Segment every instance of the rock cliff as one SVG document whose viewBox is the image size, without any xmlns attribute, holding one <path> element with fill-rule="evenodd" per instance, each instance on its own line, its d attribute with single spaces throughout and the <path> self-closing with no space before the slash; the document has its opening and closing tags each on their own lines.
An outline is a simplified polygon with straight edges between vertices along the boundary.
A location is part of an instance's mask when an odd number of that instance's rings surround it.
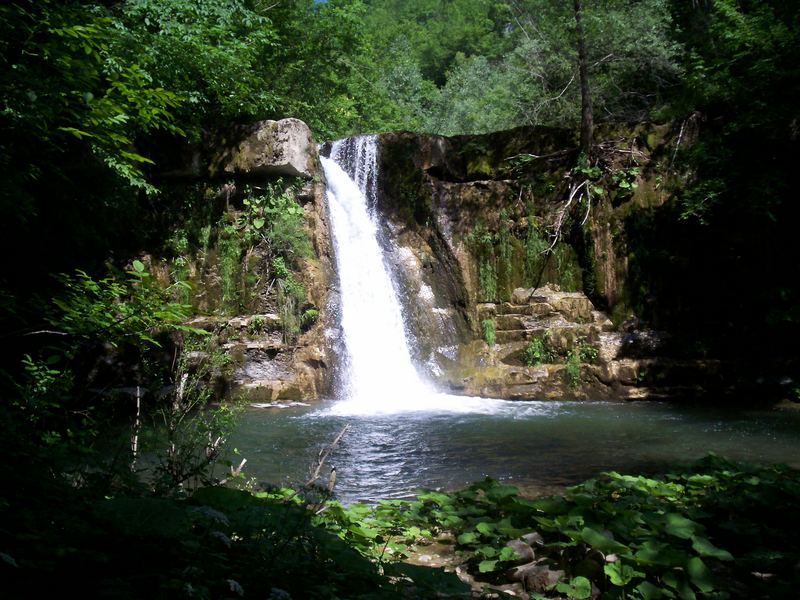
<svg viewBox="0 0 800 600">
<path fill-rule="evenodd" d="M 678 134 L 668 125 L 641 124 L 635 127 L 599 130 L 598 158 L 591 167 L 578 156 L 576 139 L 568 130 L 525 128 L 479 136 L 443 137 L 394 132 L 380 136 L 379 204 L 396 245 L 393 262 L 409 290 L 404 299 L 411 333 L 417 340 L 417 361 L 427 366 L 429 376 L 443 388 L 465 394 L 517 399 L 562 398 L 607 399 L 717 397 L 774 391 L 781 365 L 764 372 L 759 364 L 734 357 L 716 358 L 698 341 L 705 334 L 688 322 L 671 332 L 677 323 L 658 318 L 666 311 L 652 284 L 657 274 L 643 273 L 641 256 L 665 251 L 649 243 L 653 232 L 641 226 L 675 197 L 668 184 Z M 564 219 L 563 210 L 570 197 L 576 204 Z M 585 193 L 573 195 L 577 185 L 585 185 Z"/>
</svg>

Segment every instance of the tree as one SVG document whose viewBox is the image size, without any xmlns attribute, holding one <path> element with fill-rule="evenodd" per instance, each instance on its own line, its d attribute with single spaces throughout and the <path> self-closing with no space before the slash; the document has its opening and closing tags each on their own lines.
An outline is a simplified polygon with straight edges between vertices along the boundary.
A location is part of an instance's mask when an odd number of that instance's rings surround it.
<svg viewBox="0 0 800 600">
<path fill-rule="evenodd" d="M 580 144 L 581 151 L 588 157 L 591 153 L 594 126 L 592 104 L 588 73 L 588 61 L 586 43 L 586 38 L 582 22 L 583 16 L 582 0 L 574 0 L 574 14 L 576 25 L 576 30 L 578 54 L 578 66 L 580 77 L 581 109 Z"/>
<path fill-rule="evenodd" d="M 679 83 L 681 71 L 679 61 L 681 45 L 673 39 L 673 24 L 667 0 L 644 0 L 635 3 L 619 0 L 599 0 L 588 5 L 578 0 L 569 7 L 564 3 L 553 4 L 542 0 L 520 1 L 511 3 L 515 26 L 522 39 L 510 59 L 516 72 L 518 93 L 528 95 L 519 100 L 520 120 L 524 122 L 566 126 L 582 126 L 582 147 L 586 147 L 586 135 L 593 128 L 584 126 L 597 120 L 628 121 L 646 119 L 662 107 L 666 97 Z"/>
</svg>

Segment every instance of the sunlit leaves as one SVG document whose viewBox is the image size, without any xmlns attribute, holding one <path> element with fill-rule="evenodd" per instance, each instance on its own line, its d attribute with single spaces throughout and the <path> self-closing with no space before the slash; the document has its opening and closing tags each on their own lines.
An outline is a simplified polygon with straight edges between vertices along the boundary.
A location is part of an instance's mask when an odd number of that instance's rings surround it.
<svg viewBox="0 0 800 600">
<path fill-rule="evenodd" d="M 153 190 L 145 183 L 141 167 L 150 160 L 131 149 L 138 134 L 158 130 L 181 133 L 173 118 L 173 112 L 181 103 L 177 95 L 155 85 L 134 60 L 122 60 L 111 52 L 121 33 L 113 20 L 103 11 L 90 6 L 42 2 L 27 7 L 22 3 L 2 9 L 7 22 L 22 31 L 30 31 L 28 36 L 10 40 L 7 54 L 15 63 L 2 84 L 7 116 L 12 116 L 12 123 L 34 139 L 58 146 L 69 137 L 85 143 L 115 172 L 133 186 Z"/>
</svg>

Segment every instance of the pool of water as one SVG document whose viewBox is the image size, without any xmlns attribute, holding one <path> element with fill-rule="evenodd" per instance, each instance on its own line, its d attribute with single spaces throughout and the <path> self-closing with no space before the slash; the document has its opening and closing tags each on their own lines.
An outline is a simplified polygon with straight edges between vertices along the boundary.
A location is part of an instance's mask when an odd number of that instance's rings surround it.
<svg viewBox="0 0 800 600">
<path fill-rule="evenodd" d="M 370 416 L 339 414 L 333 402 L 282 409 L 249 408 L 230 443 L 247 459 L 246 472 L 260 482 L 294 486 L 305 482 L 320 450 L 328 446 L 345 425 L 351 425 L 326 464 L 337 467 L 336 495 L 344 502 L 407 497 L 420 487 L 454 489 L 489 476 L 515 485 L 530 494 L 555 492 L 606 470 L 639 473 L 671 468 L 713 452 L 730 458 L 759 462 L 782 462 L 800 468 L 800 413 L 722 408 L 697 408 L 657 402 L 616 403 L 594 402 L 489 402 L 492 410 L 459 413 L 414 411 Z"/>
</svg>

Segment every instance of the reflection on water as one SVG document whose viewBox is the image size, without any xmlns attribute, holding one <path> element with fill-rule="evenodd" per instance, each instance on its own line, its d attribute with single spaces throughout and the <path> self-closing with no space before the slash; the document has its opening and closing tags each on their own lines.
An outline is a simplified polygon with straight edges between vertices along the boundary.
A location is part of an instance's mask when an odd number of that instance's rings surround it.
<svg viewBox="0 0 800 600">
<path fill-rule="evenodd" d="M 408 496 L 421 487 L 454 489 L 488 476 L 520 486 L 530 492 L 550 491 L 579 482 L 604 470 L 646 472 L 699 458 L 712 451 L 730 458 L 762 462 L 783 462 L 800 467 L 800 414 L 762 411 L 694 409 L 661 403 L 641 402 L 629 404 L 607 403 L 530 402 L 505 404 L 493 414 L 401 413 L 392 415 L 350 416 L 331 414 L 330 404 L 283 409 L 250 409 L 230 442 L 248 459 L 247 472 L 262 482 L 294 486 L 305 481 L 320 449 L 330 443 L 345 424 L 351 426 L 328 462 L 337 468 L 337 494 L 343 502 Z"/>
</svg>

